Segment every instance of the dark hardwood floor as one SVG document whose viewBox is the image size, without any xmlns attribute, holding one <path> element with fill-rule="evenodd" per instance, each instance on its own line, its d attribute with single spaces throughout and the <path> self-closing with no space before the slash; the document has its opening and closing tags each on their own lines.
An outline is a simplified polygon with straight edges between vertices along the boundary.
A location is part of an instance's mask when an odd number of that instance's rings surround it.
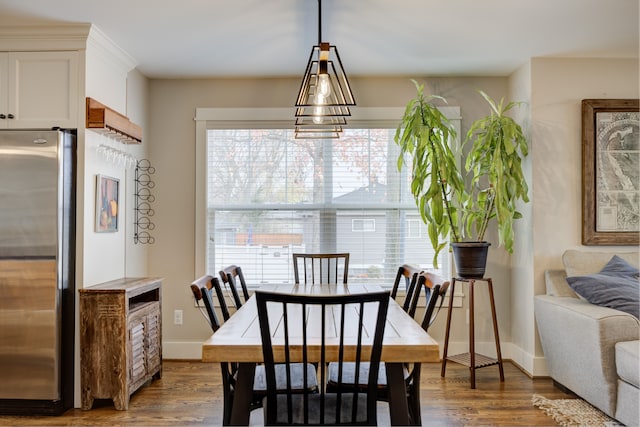
<svg viewBox="0 0 640 427">
<path fill-rule="evenodd" d="M 505 362 L 505 382 L 500 384 L 497 366 L 480 369 L 476 373 L 476 390 L 469 389 L 469 369 L 454 363 L 448 363 L 446 378 L 440 378 L 440 364 L 426 364 L 423 373 L 421 386 L 422 414 L 423 426 L 497 426 L 557 426 L 553 420 L 531 404 L 532 394 L 541 394 L 548 398 L 573 398 L 554 386 L 551 379 L 531 379 L 511 363 Z M 153 382 L 142 388 L 132 396 L 128 411 L 116 411 L 111 401 L 97 401 L 92 410 L 73 409 L 58 417 L 10 416 L 0 416 L 0 425 L 58 426 L 65 425 L 99 426 L 128 425 L 153 426 L 210 426 L 221 425 L 222 415 L 222 386 L 218 365 L 197 362 L 177 361 L 163 361 L 163 378 Z M 379 403 L 378 425 L 389 425 L 388 411 L 385 403 Z M 262 415 L 259 409 L 251 413 L 251 425 L 262 425 Z"/>
</svg>

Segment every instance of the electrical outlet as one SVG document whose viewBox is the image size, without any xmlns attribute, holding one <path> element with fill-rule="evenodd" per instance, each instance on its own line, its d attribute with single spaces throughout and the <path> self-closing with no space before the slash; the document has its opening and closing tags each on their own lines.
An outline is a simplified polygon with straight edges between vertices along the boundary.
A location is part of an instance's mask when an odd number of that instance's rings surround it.
<svg viewBox="0 0 640 427">
<path fill-rule="evenodd" d="M 183 323 L 183 311 L 181 310 L 176 310 L 178 309 L 174 310 L 174 324 L 177 325 L 182 325 Z"/>
</svg>

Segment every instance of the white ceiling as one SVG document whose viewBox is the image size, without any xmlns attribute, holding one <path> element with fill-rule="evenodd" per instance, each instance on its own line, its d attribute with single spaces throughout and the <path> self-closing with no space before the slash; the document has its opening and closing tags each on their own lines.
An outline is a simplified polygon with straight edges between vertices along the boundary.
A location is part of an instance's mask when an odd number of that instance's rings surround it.
<svg viewBox="0 0 640 427">
<path fill-rule="evenodd" d="M 360 76 L 417 75 L 508 75 L 532 57 L 639 57 L 639 0 L 323 0 L 322 5 L 322 39 L 337 46 L 347 73 Z M 159 78 L 253 76 L 297 76 L 302 74 L 312 47 L 318 40 L 318 2 L 314 0 L 181 0 L 0 0 L 0 26 L 41 23 L 92 23 L 137 61 L 139 70 L 148 77 Z"/>
</svg>

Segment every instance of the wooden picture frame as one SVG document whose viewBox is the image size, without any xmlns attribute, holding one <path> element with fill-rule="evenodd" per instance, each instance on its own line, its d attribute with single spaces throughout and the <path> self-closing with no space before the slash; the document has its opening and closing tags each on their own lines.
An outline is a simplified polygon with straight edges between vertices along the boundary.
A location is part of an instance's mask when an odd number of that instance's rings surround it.
<svg viewBox="0 0 640 427">
<path fill-rule="evenodd" d="M 582 245 L 640 245 L 640 229 L 639 225 L 640 211 L 640 103 L 638 99 L 583 99 L 582 107 Z"/>
<path fill-rule="evenodd" d="M 117 232 L 119 223 L 119 181 L 118 179 L 102 175 L 96 175 L 96 188 L 95 227 L 95 231 L 99 233 Z"/>
</svg>

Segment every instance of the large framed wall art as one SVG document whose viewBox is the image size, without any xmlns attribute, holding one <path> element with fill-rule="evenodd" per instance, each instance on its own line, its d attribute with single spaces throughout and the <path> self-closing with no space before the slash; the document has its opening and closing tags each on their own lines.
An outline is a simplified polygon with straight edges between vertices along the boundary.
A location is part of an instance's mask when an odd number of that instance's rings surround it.
<svg viewBox="0 0 640 427">
<path fill-rule="evenodd" d="M 640 245 L 640 103 L 638 99 L 584 99 L 582 103 L 582 204 L 583 211 L 582 245 Z"/>
</svg>

